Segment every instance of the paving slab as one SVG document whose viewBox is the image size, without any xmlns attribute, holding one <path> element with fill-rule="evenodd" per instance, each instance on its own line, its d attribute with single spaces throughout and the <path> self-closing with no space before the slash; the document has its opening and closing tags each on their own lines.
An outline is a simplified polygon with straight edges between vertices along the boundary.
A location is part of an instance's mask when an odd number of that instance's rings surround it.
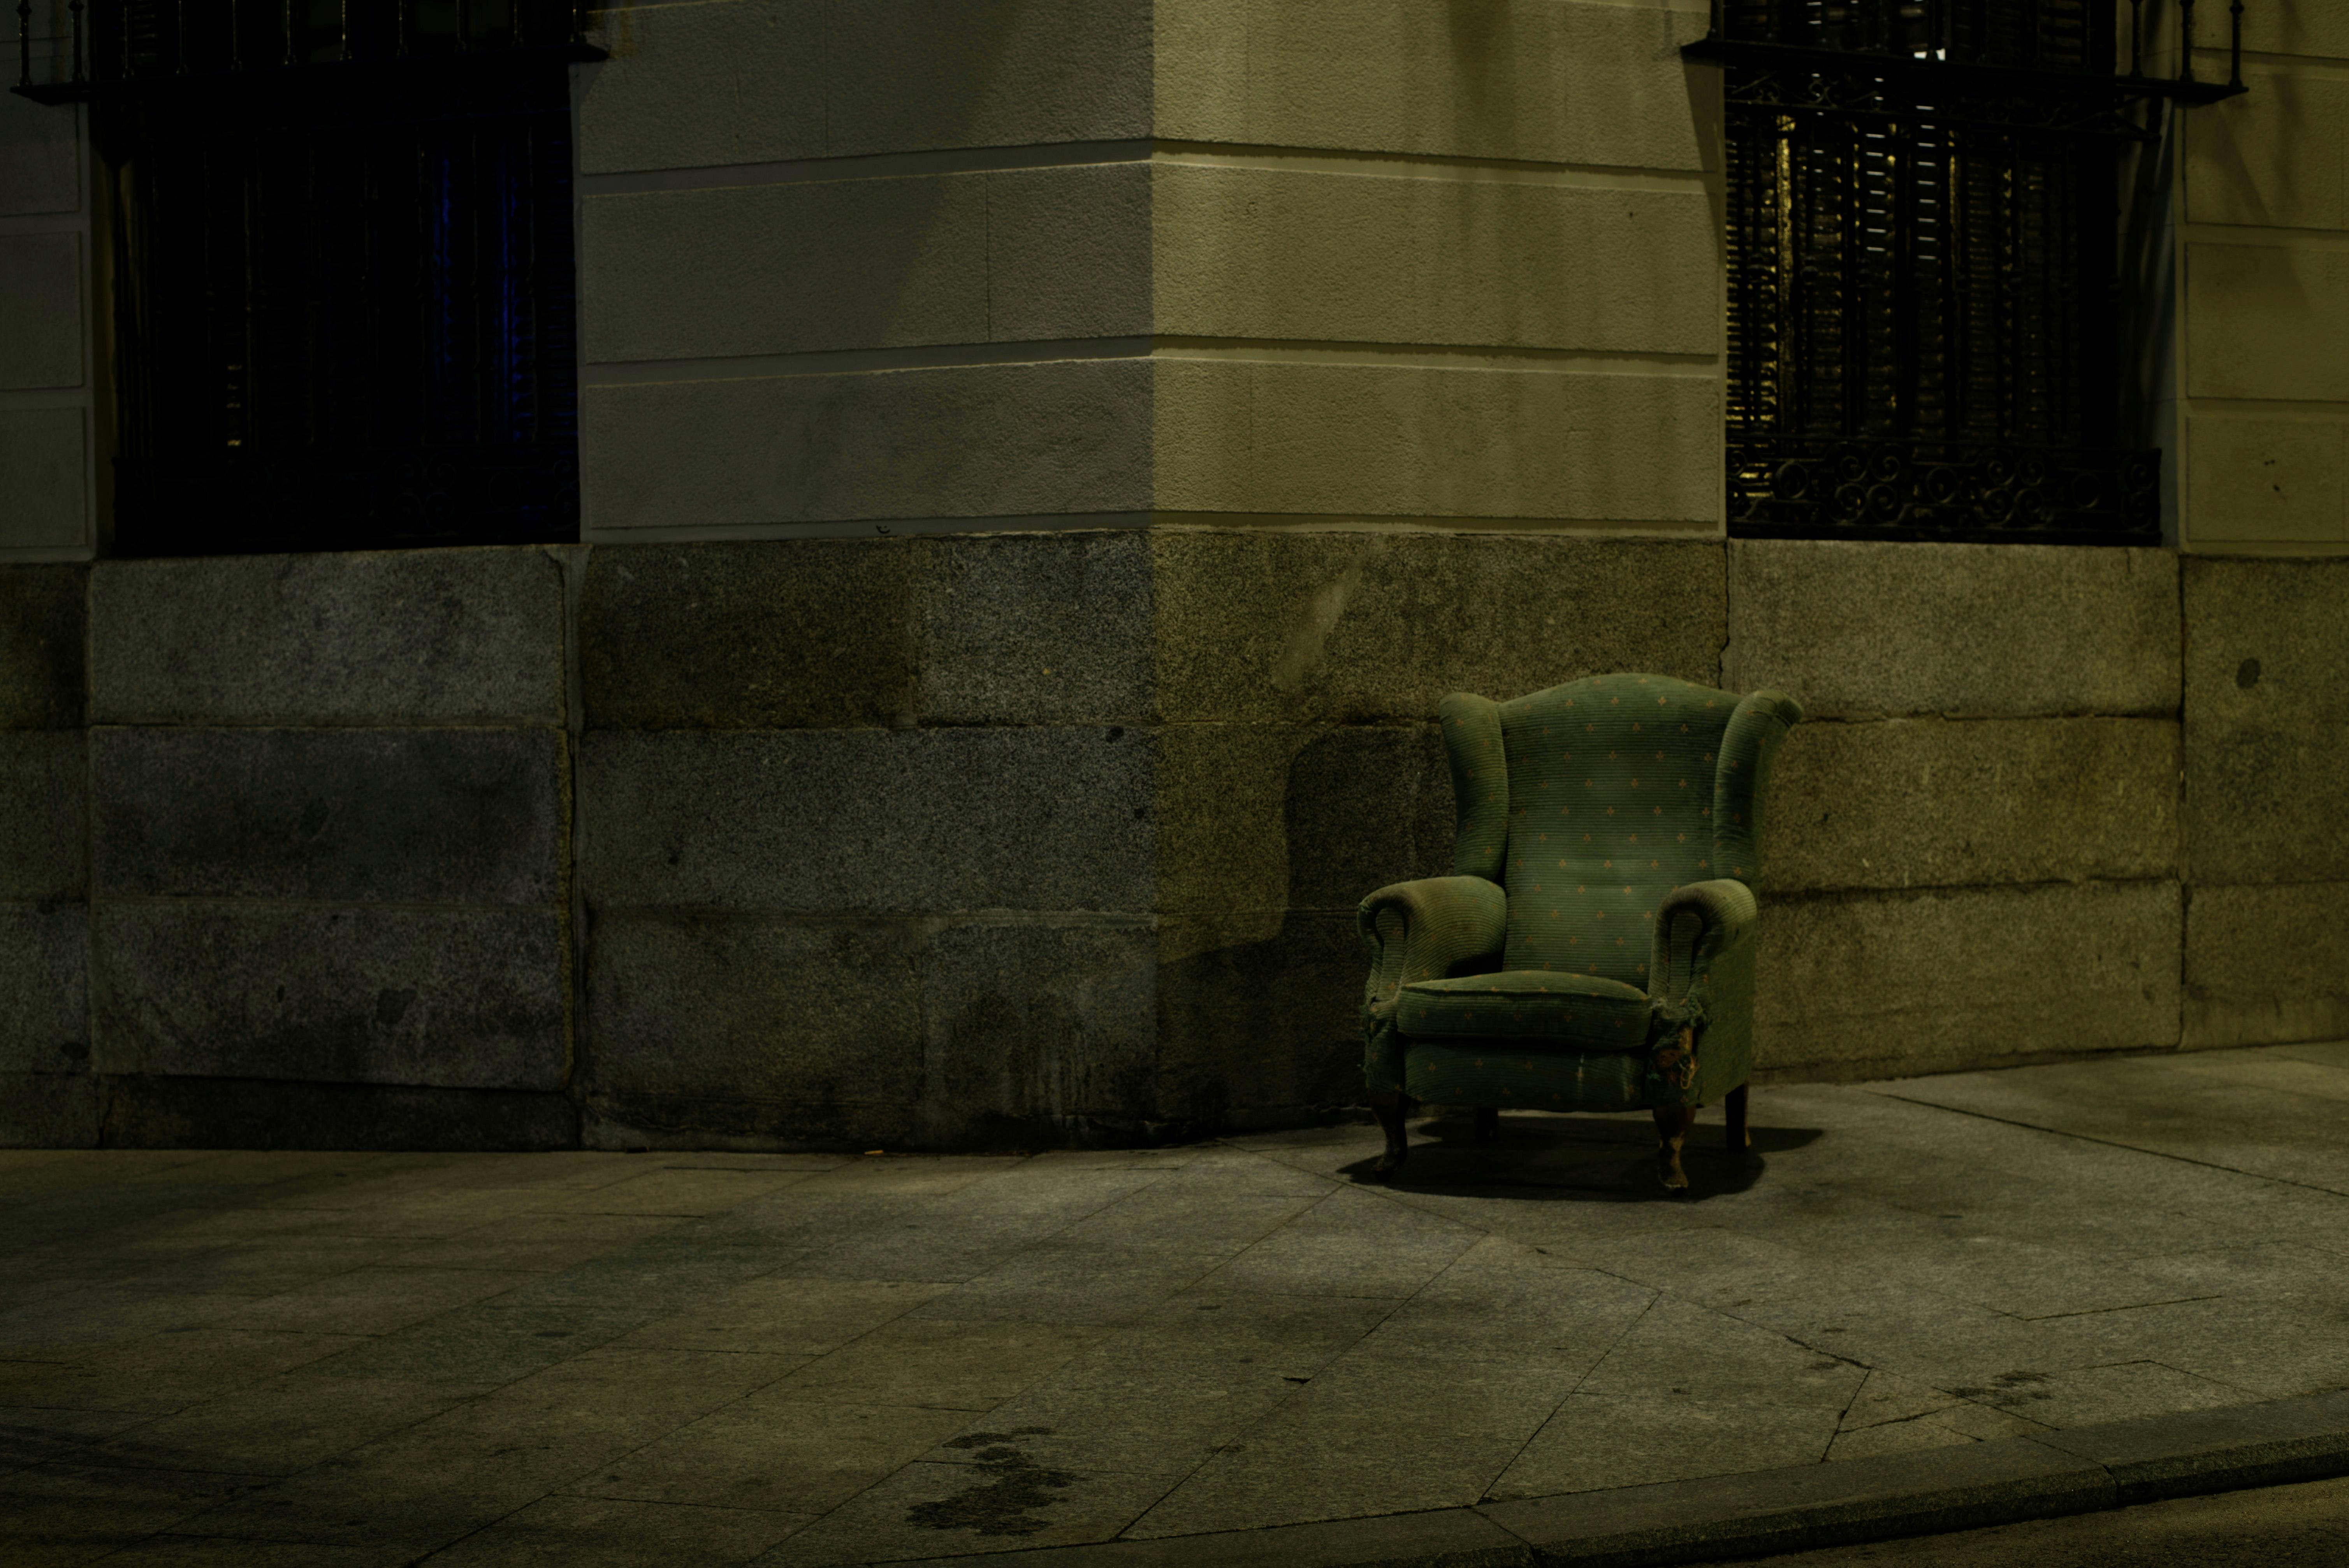
<svg viewBox="0 0 2349 1568">
<path fill-rule="evenodd" d="M 982 1157 L 47 1150 L 0 1152 L 0 1560 L 465 1564 L 628 1562 L 833 1565 L 983 1561 L 992 1568 L 1341 1567 L 1691 1562 L 1981 1526 L 2349 1472 L 2349 1335 L 2336 1284 L 2349 1257 L 2349 1047 L 2323 1042 L 1754 1092 L 1755 1150 L 1731 1155 L 1708 1111 L 1692 1148 L 1690 1197 L 1654 1189 L 1644 1117 L 1508 1115 L 1494 1144 L 1440 1107 L 1414 1127 L 1413 1160 L 1392 1185 L 1369 1181 L 1376 1129 L 1346 1124 L 1162 1149 Z"/>
<path fill-rule="evenodd" d="M 590 1496 L 759 1510 L 822 1517 L 908 1465 L 969 1418 L 960 1410 L 781 1398 L 771 1393 L 722 1408 L 573 1482 L 570 1491 Z"/>
<path fill-rule="evenodd" d="M 1905 1533 L 1924 1533 L 2110 1506 L 2115 1484 L 2102 1466 L 2016 1438 L 1955 1449 L 1896 1455 L 1837 1464 L 1784 1467 L 1744 1474 L 1492 1505 L 1483 1511 L 1551 1559 L 1582 1563 L 1689 1560 L 1725 1546 L 1746 1553 Z"/>
<path fill-rule="evenodd" d="M 667 1568 L 710 1568 L 743 1562 L 810 1522 L 803 1516 L 767 1511 L 556 1495 L 540 1500 L 453 1545 L 432 1560 L 445 1568 L 635 1568 L 652 1563 Z"/>
<path fill-rule="evenodd" d="M 2041 1444 L 2101 1464 L 2112 1477 L 2121 1503 L 2128 1505 L 2166 1498 L 2324 1478 L 2349 1472 L 2349 1394 L 2336 1393 L 2209 1411 L 2157 1420 L 2128 1421 L 2040 1435 Z"/>
<path fill-rule="evenodd" d="M 1753 1568 L 1855 1568 L 1897 1562 L 1903 1568 L 2276 1568 L 2287 1563 L 2324 1567 L 2349 1560 L 2349 1480 L 2337 1479 L 2170 1501 L 2117 1510 L 2032 1521 L 1903 1542 L 1825 1547 L 1787 1555 L 1739 1560 Z"/>
<path fill-rule="evenodd" d="M 2238 1051 L 2168 1054 L 2117 1061 L 2064 1064 L 2015 1073 L 1966 1073 L 1885 1084 L 1882 1091 L 1936 1107 L 2297 1183 L 2336 1193 L 2349 1193 L 2349 1167 L 2339 1157 L 2349 1138 L 2349 1103 L 2339 1098 L 2349 1073 L 2296 1061 L 2315 1071 L 2285 1088 L 2269 1047 Z M 2310 1093 L 2309 1081 L 2332 1085 L 2330 1093 Z"/>
</svg>

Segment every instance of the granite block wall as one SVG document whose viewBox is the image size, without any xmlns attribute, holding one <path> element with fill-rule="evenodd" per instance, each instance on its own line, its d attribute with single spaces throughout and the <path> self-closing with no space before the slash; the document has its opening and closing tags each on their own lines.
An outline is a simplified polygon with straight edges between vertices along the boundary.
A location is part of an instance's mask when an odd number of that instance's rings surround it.
<svg viewBox="0 0 2349 1568">
<path fill-rule="evenodd" d="M 2162 550 L 1736 541 L 1728 545 L 1730 614 L 1723 685 L 1790 690 L 1806 708 L 1775 771 L 1757 1014 L 1757 1057 L 1773 1075 L 1876 1077 L 2178 1043 L 2180 925 L 2178 563 Z"/>
<path fill-rule="evenodd" d="M 109 1144 L 527 1148 L 574 1143 L 573 785 L 564 552 L 538 549 L 99 562 L 84 573 L 88 611 L 87 851 L 90 978 L 87 1025 L 98 1139 Z"/>
<path fill-rule="evenodd" d="M 2342 820 L 2343 779 L 2349 777 L 2349 562 L 2189 559 L 2184 563 L 2184 799 L 2188 872 L 2183 1041 L 2192 1047 L 2344 1037 L 2349 1029 L 2349 824 Z"/>
<path fill-rule="evenodd" d="M 582 602 L 582 881 L 586 913 L 588 1037 L 580 1085 L 591 1146 L 754 1146 L 842 1140 L 921 1146 L 1145 1138 L 1160 1119 L 1153 1103 L 1156 742 L 1147 725 L 1150 582 L 1142 535 L 1092 533 L 1009 538 L 605 546 L 593 552 Z"/>
<path fill-rule="evenodd" d="M 1768 1078 L 1854 1078 L 2136 1050 L 2327 1038 L 2349 1022 L 2349 863 L 2331 807 L 2344 763 L 2340 630 L 2349 593 L 2334 565 L 2091 550 L 1166 527 L 960 537 L 745 542 L 6 566 L 0 592 L 0 1140 L 37 1144 L 512 1147 L 1024 1147 L 1133 1141 L 1350 1115 L 1358 1088 L 1356 902 L 1375 886 L 1446 869 L 1453 804 L 1433 709 L 1455 688 L 1503 697 L 1611 668 L 1793 691 L 1810 711 L 1780 756 L 1766 862 L 1758 1061 Z"/>
<path fill-rule="evenodd" d="M 87 841 L 89 809 L 86 732 L 87 567 L 72 564 L 0 566 L 0 1144 L 84 1146 L 97 1140 L 98 1099 L 90 1068 L 89 914 Z"/>
</svg>

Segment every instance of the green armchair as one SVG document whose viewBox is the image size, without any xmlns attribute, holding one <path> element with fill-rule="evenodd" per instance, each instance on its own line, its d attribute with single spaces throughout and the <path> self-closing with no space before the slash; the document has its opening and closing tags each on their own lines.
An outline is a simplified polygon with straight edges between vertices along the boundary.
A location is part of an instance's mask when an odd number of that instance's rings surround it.
<svg viewBox="0 0 2349 1568">
<path fill-rule="evenodd" d="M 1412 1100 L 1475 1106 L 1479 1137 L 1494 1136 L 1499 1109 L 1654 1112 L 1660 1175 L 1668 1189 L 1687 1187 L 1680 1153 L 1698 1107 L 1725 1099 L 1731 1147 L 1746 1148 L 1745 1088 L 1752 1064 L 1752 999 L 1762 807 L 1772 758 L 1802 708 L 1779 692 L 1734 695 L 1660 676 L 1618 675 L 1588 678 L 1502 703 L 1465 694 L 1445 697 L 1439 711 L 1454 782 L 1457 822 L 1451 875 L 1388 886 L 1361 902 L 1357 923 L 1371 963 L 1363 1007 L 1366 1091 L 1387 1140 L 1375 1173 L 1386 1178 L 1408 1158 L 1403 1118 Z"/>
</svg>

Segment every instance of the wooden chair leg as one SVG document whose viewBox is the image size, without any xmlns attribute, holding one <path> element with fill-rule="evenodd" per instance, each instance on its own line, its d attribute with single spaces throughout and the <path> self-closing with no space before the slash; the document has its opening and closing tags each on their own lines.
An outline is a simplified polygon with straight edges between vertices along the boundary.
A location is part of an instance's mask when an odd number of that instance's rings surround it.
<svg viewBox="0 0 2349 1568">
<path fill-rule="evenodd" d="M 1726 1147 L 1733 1152 L 1751 1149 L 1751 1140 L 1748 1126 L 1748 1085 L 1741 1084 L 1727 1093 L 1724 1099 L 1724 1109 L 1726 1122 Z"/>
<path fill-rule="evenodd" d="M 1475 1109 L 1474 1137 L 1476 1143 L 1490 1143 L 1497 1141 L 1499 1135 L 1499 1115 L 1496 1108 L 1481 1107 Z"/>
<path fill-rule="evenodd" d="M 1404 1119 L 1408 1105 L 1408 1098 L 1399 1092 L 1372 1094 L 1369 1098 L 1375 1117 L 1385 1136 L 1385 1150 L 1373 1166 L 1372 1174 L 1382 1181 L 1391 1177 L 1408 1159 L 1408 1148 Z"/>
<path fill-rule="evenodd" d="M 1682 1152 L 1686 1136 L 1694 1120 L 1694 1108 L 1658 1106 L 1651 1110 L 1659 1135 L 1658 1171 L 1662 1185 L 1669 1191 L 1684 1191 L 1690 1183 L 1682 1164 Z"/>
</svg>

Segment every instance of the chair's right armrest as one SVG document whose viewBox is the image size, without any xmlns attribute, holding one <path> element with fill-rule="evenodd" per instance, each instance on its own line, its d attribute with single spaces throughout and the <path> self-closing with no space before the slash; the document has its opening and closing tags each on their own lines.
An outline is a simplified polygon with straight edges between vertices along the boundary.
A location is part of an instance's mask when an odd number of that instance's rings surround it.
<svg viewBox="0 0 2349 1568">
<path fill-rule="evenodd" d="M 1674 1003 L 1683 1002 L 1694 988 L 1701 989 L 1708 961 L 1734 944 L 1752 940 L 1758 927 L 1757 903 L 1750 886 L 1726 877 L 1686 884 L 1666 894 L 1656 910 L 1651 965 L 1651 991 L 1656 999 Z"/>
<path fill-rule="evenodd" d="M 1495 956 L 1503 950 L 1506 928 L 1506 898 L 1501 886 L 1478 876 L 1449 876 L 1393 884 L 1369 895 L 1358 907 L 1358 929 L 1371 964 L 1363 1006 L 1365 1023 L 1374 1027 L 1392 1018 L 1401 986 L 1415 981 L 1445 977 L 1455 965 Z"/>
</svg>

